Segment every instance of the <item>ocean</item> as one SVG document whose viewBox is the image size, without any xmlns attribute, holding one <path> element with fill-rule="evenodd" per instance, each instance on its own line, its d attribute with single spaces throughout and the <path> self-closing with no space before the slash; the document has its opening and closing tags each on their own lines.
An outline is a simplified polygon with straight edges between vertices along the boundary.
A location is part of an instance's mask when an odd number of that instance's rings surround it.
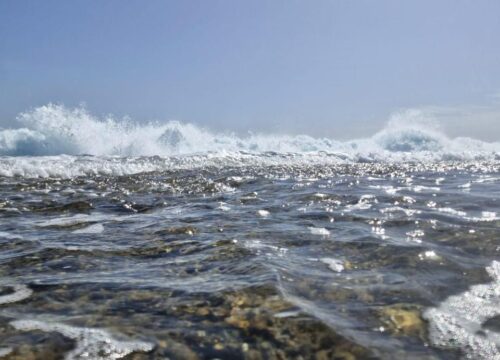
<svg viewBox="0 0 500 360">
<path fill-rule="evenodd" d="M 0 357 L 14 359 L 500 359 L 500 143 L 488 143 L 468 138 L 449 138 L 432 124 L 396 119 L 372 137 L 347 141 L 299 136 L 217 133 L 179 122 L 139 124 L 108 119 L 97 119 L 84 110 L 49 104 L 19 115 L 17 128 L 0 130 Z"/>
</svg>

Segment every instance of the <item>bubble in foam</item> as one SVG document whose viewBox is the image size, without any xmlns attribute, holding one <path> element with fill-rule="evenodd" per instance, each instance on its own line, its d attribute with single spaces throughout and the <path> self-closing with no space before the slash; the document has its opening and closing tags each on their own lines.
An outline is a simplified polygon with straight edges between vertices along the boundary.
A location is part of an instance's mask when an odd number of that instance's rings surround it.
<svg viewBox="0 0 500 360">
<path fill-rule="evenodd" d="M 109 333 L 100 329 L 74 327 L 59 323 L 55 323 L 33 320 L 18 320 L 11 322 L 12 326 L 19 330 L 25 331 L 40 330 L 46 332 L 57 332 L 67 337 L 76 341 L 76 347 L 65 356 L 65 360 L 78 360 L 82 359 L 107 360 L 120 359 L 134 352 L 148 352 L 152 350 L 154 346 L 150 343 L 138 341 L 128 341 L 118 340 Z"/>
<path fill-rule="evenodd" d="M 468 358 L 489 360 L 494 359 L 500 359 L 500 334 L 484 326 L 487 321 L 500 315 L 500 262 L 494 261 L 486 270 L 493 279 L 491 283 L 472 286 L 469 290 L 461 294 L 451 296 L 437 307 L 429 309 L 424 313 L 424 317 L 429 321 L 431 340 L 435 346 L 447 348 L 460 348 Z"/>
</svg>

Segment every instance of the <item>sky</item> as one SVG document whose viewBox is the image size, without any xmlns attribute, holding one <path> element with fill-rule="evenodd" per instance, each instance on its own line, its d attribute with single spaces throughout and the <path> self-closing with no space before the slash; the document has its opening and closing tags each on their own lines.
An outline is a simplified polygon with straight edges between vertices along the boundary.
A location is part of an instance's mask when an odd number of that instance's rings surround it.
<svg viewBox="0 0 500 360">
<path fill-rule="evenodd" d="M 149 1 L 94 0 L 52 1 L 1 0 L 0 5 L 0 127 L 13 127 L 17 113 L 52 102 L 72 107 L 82 105 L 98 116 L 113 114 L 118 117 L 127 116 L 137 121 L 176 120 L 192 123 L 216 130 L 247 132 L 301 133 L 343 139 L 369 135 L 382 128 L 392 113 L 409 109 L 419 109 L 437 119 L 452 136 L 471 136 L 491 141 L 500 139 L 500 1 L 426 0 L 405 1 L 395 0 L 362 1 L 346 0 L 209 0 Z"/>
</svg>

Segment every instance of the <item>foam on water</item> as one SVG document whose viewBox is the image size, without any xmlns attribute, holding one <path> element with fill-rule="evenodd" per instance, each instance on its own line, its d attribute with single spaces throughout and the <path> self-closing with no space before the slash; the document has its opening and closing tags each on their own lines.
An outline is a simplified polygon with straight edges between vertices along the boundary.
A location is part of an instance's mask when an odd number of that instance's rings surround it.
<svg viewBox="0 0 500 360">
<path fill-rule="evenodd" d="M 115 339 L 110 333 L 100 329 L 74 327 L 59 323 L 55 323 L 33 320 L 17 320 L 10 323 L 16 329 L 25 331 L 40 330 L 46 332 L 57 332 L 67 337 L 76 341 L 76 347 L 64 357 L 68 360 L 79 359 L 108 360 L 119 359 L 137 351 L 148 352 L 152 350 L 154 346 L 149 343 L 137 341 L 124 341 Z"/>
<path fill-rule="evenodd" d="M 244 159 L 244 154 L 261 154 L 266 152 L 300 154 L 297 160 L 308 162 L 308 155 L 329 154 L 337 161 L 418 161 L 494 159 L 500 159 L 500 143 L 488 143 L 468 138 L 458 138 L 450 139 L 427 122 L 416 121 L 414 112 L 406 112 L 393 117 L 385 128 L 370 138 L 342 142 L 327 138 L 315 138 L 305 135 L 263 135 L 255 134 L 242 137 L 229 133 L 215 133 L 190 124 L 177 122 L 137 124 L 129 120 L 119 121 L 111 117 L 98 119 L 82 108 L 70 109 L 60 105 L 49 104 L 21 114 L 17 118 L 18 128 L 0 130 L 0 156 L 58 156 L 51 158 L 3 158 L 0 163 L 0 176 L 52 176 L 64 173 L 68 176 L 86 175 L 91 173 L 104 174 L 127 174 L 161 169 L 166 163 L 156 160 L 147 160 L 126 162 L 105 157 L 153 156 L 157 155 L 165 157 L 192 154 L 204 154 L 211 153 L 211 157 L 227 158 L 233 156 Z M 86 161 L 69 156 L 60 157 L 64 155 L 90 154 L 101 158 L 87 157 Z"/>
<path fill-rule="evenodd" d="M 11 288 L 13 292 L 9 294 L 1 296 L 0 297 L 0 304 L 6 304 L 20 301 L 25 299 L 31 296 L 32 294 L 32 290 L 28 287 L 26 285 L 20 284 L 16 284 L 8 285 L 10 284 L 5 285 L 3 283 L 0 287 L 6 287 L 6 286 Z"/>
<path fill-rule="evenodd" d="M 258 215 L 261 217 L 268 217 L 270 214 L 270 212 L 266 210 L 260 209 L 262 210 L 258 210 L 257 212 L 257 216 Z"/>
<path fill-rule="evenodd" d="M 468 359 L 500 359 L 500 333 L 483 326 L 487 321 L 500 315 L 500 262 L 494 261 L 486 270 L 493 279 L 491 283 L 472 286 L 468 291 L 448 298 L 436 308 L 431 308 L 424 313 L 424 317 L 429 321 L 431 339 L 434 345 L 447 348 L 458 348 L 464 352 Z"/>
<path fill-rule="evenodd" d="M 3 357 L 8 355 L 12 352 L 12 348 L 6 347 L 2 347 L 4 348 L 0 348 L 0 357 Z"/>
<path fill-rule="evenodd" d="M 325 228 L 310 227 L 308 228 L 311 234 L 315 235 L 326 236 L 330 235 L 330 231 L 329 230 Z"/>
<path fill-rule="evenodd" d="M 440 212 L 452 215 L 459 217 L 465 218 L 467 214 L 466 212 L 453 209 L 454 208 L 447 207 L 443 207 L 445 208 L 438 208 L 437 210 Z"/>
<path fill-rule="evenodd" d="M 328 265 L 329 269 L 335 272 L 342 272 L 344 269 L 344 263 L 342 260 L 331 258 L 321 258 L 320 261 L 325 264 Z"/>
</svg>

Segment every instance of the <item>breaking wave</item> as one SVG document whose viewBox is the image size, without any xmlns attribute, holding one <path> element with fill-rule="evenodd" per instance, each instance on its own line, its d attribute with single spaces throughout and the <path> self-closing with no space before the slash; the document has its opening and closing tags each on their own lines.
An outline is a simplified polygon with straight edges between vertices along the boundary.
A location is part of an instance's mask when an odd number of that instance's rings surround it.
<svg viewBox="0 0 500 360">
<path fill-rule="evenodd" d="M 240 152 L 257 153 L 268 152 L 305 154 L 319 152 L 342 155 L 352 161 L 367 160 L 378 161 L 388 159 L 392 161 L 404 160 L 487 160 L 500 158 L 500 142 L 488 143 L 468 138 L 449 138 L 427 122 L 422 120 L 418 111 L 412 110 L 393 116 L 386 127 L 372 137 L 342 142 L 327 138 L 316 138 L 305 135 L 292 136 L 284 135 L 251 135 L 242 137 L 229 133 L 215 133 L 190 124 L 177 122 L 137 124 L 129 120 L 120 121 L 111 117 L 98 119 L 83 108 L 70 109 L 61 105 L 49 104 L 20 114 L 17 118 L 18 128 L 0 130 L 0 155 L 13 156 L 79 155 L 84 154 L 99 156 L 169 156 L 212 152 L 219 153 L 233 153 Z"/>
</svg>

